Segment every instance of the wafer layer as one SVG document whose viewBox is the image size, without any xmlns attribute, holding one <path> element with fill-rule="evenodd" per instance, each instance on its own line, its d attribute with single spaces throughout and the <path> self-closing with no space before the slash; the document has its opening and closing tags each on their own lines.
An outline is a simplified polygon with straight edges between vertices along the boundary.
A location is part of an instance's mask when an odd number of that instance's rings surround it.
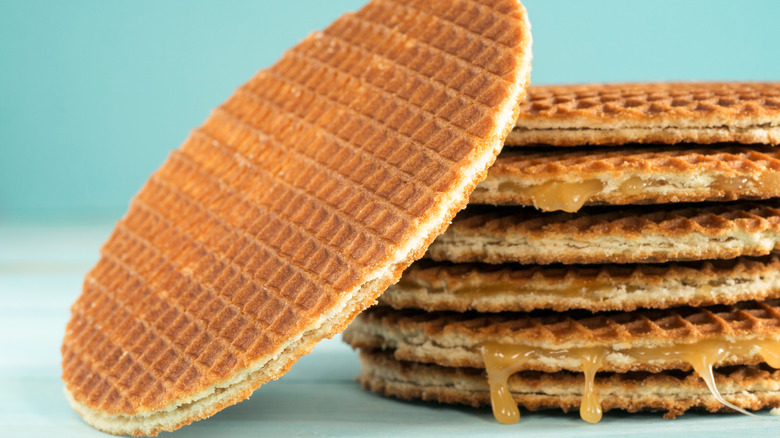
<svg viewBox="0 0 780 438">
<path fill-rule="evenodd" d="M 362 367 L 359 379 L 364 388 L 386 395 L 408 400 L 415 399 L 464 404 L 476 407 L 490 404 L 490 391 L 484 371 L 472 368 L 453 368 L 421 363 L 398 361 L 385 352 L 361 351 L 360 356 Z M 664 418 L 673 418 L 691 409 L 700 409 L 712 412 L 731 410 L 715 399 L 700 378 L 692 373 L 670 372 L 652 373 L 636 372 L 623 374 L 601 374 L 596 377 L 594 390 L 599 394 L 603 411 L 617 409 L 631 412 L 642 411 L 666 411 Z M 514 401 L 528 410 L 556 408 L 567 412 L 579 409 L 582 398 L 583 375 L 564 372 L 554 373 L 522 372 L 511 375 L 508 383 Z M 715 382 L 724 398 L 739 407 L 754 410 L 780 405 L 780 372 L 763 367 L 741 366 L 718 369 L 715 374 Z"/>
<path fill-rule="evenodd" d="M 724 142 L 780 144 L 780 83 L 656 83 L 652 84 L 632 84 L 545 86 L 531 87 L 514 129 L 507 139 L 507 145 L 528 145 L 541 144 L 561 146 L 592 145 L 620 145 L 630 143 L 651 143 L 672 144 L 686 142 L 702 144 Z"/>
<path fill-rule="evenodd" d="M 619 310 L 630 311 L 639 308 L 665 308 L 679 306 L 705 306 L 719 304 L 731 304 L 740 301 L 780 298 L 780 257 L 772 255 L 759 258 L 741 258 L 717 261 L 660 264 L 598 265 L 561 265 L 473 264 L 452 264 L 444 262 L 418 261 L 404 272 L 399 282 L 389 287 L 379 298 L 380 303 L 399 309 L 416 308 L 432 311 L 446 310 L 463 312 L 473 310 L 482 312 L 529 311 L 540 309 L 563 311 L 574 309 L 586 309 L 592 311 Z"/>
<path fill-rule="evenodd" d="M 734 203 L 648 207 L 634 206 L 585 208 L 576 213 L 541 213 L 531 208 L 505 207 L 470 207 L 456 217 L 445 233 L 438 237 L 428 250 L 428 255 L 435 260 L 498 263 L 510 261 L 529 264 L 566 263 L 654 263 L 678 260 L 726 259 L 742 256 L 756 256 L 768 254 L 780 244 L 780 211 L 777 199 L 759 203 Z"/>
<path fill-rule="evenodd" d="M 714 201 L 730 201 L 740 199 L 763 199 L 780 196 L 780 152 L 775 148 L 757 145 L 747 147 L 728 145 L 705 147 L 678 145 L 669 147 L 630 147 L 615 149 L 579 149 L 505 150 L 490 169 L 487 178 L 477 186 L 470 199 L 471 203 L 499 204 L 535 206 L 544 211 L 560 210 L 575 212 L 583 205 L 606 204 L 635 204 Z"/>
<path fill-rule="evenodd" d="M 63 344 L 63 376 L 72 405 L 91 425 L 112 433 L 147 434 L 174 429 L 244 399 L 261 384 L 278 377 L 321 338 L 335 334 L 391 284 L 466 202 L 468 195 L 492 163 L 516 117 L 517 103 L 522 99 L 530 68 L 530 35 L 525 13 L 518 1 L 479 2 L 375 0 L 356 13 L 343 16 L 323 32 L 314 33 L 244 85 L 206 120 L 149 180 L 102 249 L 100 261 L 86 277 L 82 295 L 74 304 Z"/>
<path fill-rule="evenodd" d="M 780 345 L 780 301 L 756 302 L 750 301 L 724 306 L 606 313 L 574 312 L 498 313 L 494 314 L 406 311 L 400 311 L 382 307 L 368 309 L 357 318 L 343 334 L 344 340 L 355 348 L 392 350 L 397 359 L 438 364 L 443 366 L 484 368 L 483 347 L 489 343 L 497 343 L 512 349 L 531 349 L 523 358 L 521 370 L 552 372 L 563 370 L 578 371 L 583 368 L 583 356 L 579 351 L 603 349 L 603 361 L 599 371 L 623 372 L 640 370 L 655 372 L 668 369 L 691 369 L 690 363 L 674 353 L 646 360 L 649 354 L 635 355 L 636 351 L 679 349 L 686 345 L 714 346 L 735 352 L 713 361 L 713 365 L 755 364 L 764 361 L 763 357 Z M 747 347 L 743 352 L 737 352 L 739 346 Z M 765 341 L 772 345 L 759 346 Z"/>
</svg>

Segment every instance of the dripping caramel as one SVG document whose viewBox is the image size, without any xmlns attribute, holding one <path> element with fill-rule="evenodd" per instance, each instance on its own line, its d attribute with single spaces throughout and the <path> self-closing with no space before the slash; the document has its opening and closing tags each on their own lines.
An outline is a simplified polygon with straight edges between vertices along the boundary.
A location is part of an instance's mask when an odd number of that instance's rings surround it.
<svg viewBox="0 0 780 438">
<path fill-rule="evenodd" d="M 509 191 L 516 194 L 527 196 L 531 198 L 535 207 L 541 210 L 546 211 L 562 210 L 568 212 L 574 212 L 578 210 L 594 195 L 598 193 L 604 188 L 604 184 L 598 179 L 591 179 L 580 182 L 572 183 L 573 182 L 550 181 L 539 185 L 528 187 L 524 187 L 510 181 L 499 183 L 498 191 Z"/>
<path fill-rule="evenodd" d="M 579 362 L 585 378 L 580 413 L 583 420 L 594 423 L 601 419 L 602 409 L 595 387 L 595 375 L 602 365 L 606 356 L 613 353 L 624 354 L 646 364 L 662 361 L 680 361 L 689 363 L 706 384 L 713 396 L 724 405 L 748 415 L 753 415 L 727 401 L 720 395 L 715 385 L 712 366 L 733 355 L 745 357 L 758 353 L 766 363 L 774 368 L 780 368 L 780 342 L 773 340 L 753 340 L 729 341 L 722 339 L 711 339 L 691 343 L 660 347 L 637 347 L 619 350 L 603 346 L 555 350 L 494 342 L 485 342 L 479 346 L 487 372 L 494 415 L 499 422 L 509 424 L 519 420 L 519 411 L 508 388 L 508 379 L 510 375 L 526 368 L 526 364 L 531 360 L 538 360 L 542 358 L 573 359 Z"/>
</svg>

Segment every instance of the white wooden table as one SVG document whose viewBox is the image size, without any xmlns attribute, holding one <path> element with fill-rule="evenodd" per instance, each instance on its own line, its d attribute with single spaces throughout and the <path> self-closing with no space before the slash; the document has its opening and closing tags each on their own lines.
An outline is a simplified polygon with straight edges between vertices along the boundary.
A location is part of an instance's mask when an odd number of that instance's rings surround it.
<svg viewBox="0 0 780 438">
<path fill-rule="evenodd" d="M 721 436 L 746 437 L 780 437 L 780 420 L 764 411 L 760 420 L 736 414 L 716 415 L 693 413 L 671 421 L 662 419 L 660 414 L 607 413 L 599 424 L 593 425 L 581 421 L 576 413 L 524 413 L 519 424 L 506 426 L 493 421 L 490 410 L 396 401 L 363 391 L 354 380 L 360 369 L 355 354 L 337 337 L 319 344 L 312 353 L 302 359 L 281 379 L 263 386 L 248 400 L 176 432 L 178 436 L 212 437 L 305 436 L 437 436 L 588 437 L 627 436 L 636 437 L 679 436 L 707 438 Z M 69 307 L 79 294 L 83 276 L 97 259 L 99 246 L 109 235 L 112 225 L 9 224 L 0 221 L 0 437 L 13 437 L 106 436 L 86 425 L 70 408 L 63 394 L 60 376 L 60 345 L 69 313 Z"/>
</svg>

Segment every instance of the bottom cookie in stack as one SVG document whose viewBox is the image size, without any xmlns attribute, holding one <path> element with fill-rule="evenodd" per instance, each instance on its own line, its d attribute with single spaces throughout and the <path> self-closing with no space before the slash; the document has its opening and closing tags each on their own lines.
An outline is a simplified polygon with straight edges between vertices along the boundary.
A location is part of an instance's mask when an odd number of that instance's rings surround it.
<svg viewBox="0 0 780 438">
<path fill-rule="evenodd" d="M 407 400 L 416 399 L 446 403 L 458 403 L 479 407 L 491 404 L 490 388 L 485 379 L 483 370 L 476 368 L 456 368 L 416 362 L 399 361 L 390 353 L 377 350 L 361 350 L 360 355 L 362 370 L 360 379 L 364 387 L 372 391 Z M 711 395 L 711 392 L 698 376 L 690 372 L 663 371 L 658 373 L 636 372 L 602 374 L 594 384 L 593 391 L 598 394 L 601 410 L 606 411 L 617 409 L 633 412 L 642 410 L 665 411 L 664 418 L 673 418 L 689 409 L 704 409 L 713 412 L 730 409 Z M 569 372 L 547 373 L 526 371 L 513 374 L 509 379 L 507 387 L 513 399 L 504 406 L 493 406 L 499 411 L 497 418 L 506 418 L 509 423 L 516 421 L 514 405 L 519 405 L 531 411 L 543 409 L 558 408 L 566 412 L 579 409 L 583 398 L 583 375 Z M 780 372 L 765 366 L 736 366 L 721 368 L 713 372 L 714 381 L 722 397 L 735 405 L 753 410 L 780 405 Z M 597 421 L 602 417 L 597 407 L 586 405 L 585 413 L 580 413 L 586 420 Z"/>
<path fill-rule="evenodd" d="M 344 334 L 344 339 L 354 347 L 361 349 L 362 370 L 360 380 L 366 389 L 406 399 L 416 398 L 477 406 L 492 403 L 495 416 L 500 422 L 513 423 L 519 418 L 518 404 L 528 409 L 559 408 L 568 411 L 579 407 L 582 418 L 590 422 L 599 422 L 602 412 L 612 409 L 666 411 L 666 417 L 673 417 L 693 408 L 715 411 L 733 409 L 743 412 L 780 405 L 780 373 L 769 367 L 780 368 L 780 300 L 739 302 L 735 305 L 595 313 L 580 311 L 555 312 L 539 311 L 526 313 L 428 312 L 420 310 L 400 310 L 379 306 L 364 312 Z"/>
</svg>

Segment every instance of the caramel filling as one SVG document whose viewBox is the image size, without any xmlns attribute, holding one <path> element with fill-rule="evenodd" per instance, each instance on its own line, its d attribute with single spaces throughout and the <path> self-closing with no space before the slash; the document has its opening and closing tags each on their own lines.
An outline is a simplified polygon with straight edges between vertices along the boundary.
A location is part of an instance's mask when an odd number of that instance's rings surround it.
<svg viewBox="0 0 780 438">
<path fill-rule="evenodd" d="M 730 356 L 750 357 L 757 352 L 769 366 L 780 369 L 780 342 L 773 340 L 760 340 L 728 341 L 721 339 L 716 339 L 665 347 L 633 348 L 618 350 L 607 347 L 576 348 L 565 350 L 551 350 L 519 345 L 504 344 L 496 342 L 486 342 L 479 347 L 487 372 L 494 416 L 500 423 L 509 424 L 519 421 L 520 414 L 508 388 L 508 379 L 511 374 L 527 368 L 528 361 L 547 358 L 579 360 L 584 376 L 583 395 L 580 408 L 580 414 L 583 420 L 593 423 L 598 422 L 602 415 L 601 403 L 595 388 L 595 374 L 601 367 L 606 356 L 613 353 L 627 355 L 640 362 L 646 364 L 661 361 L 681 361 L 689 363 L 706 384 L 711 393 L 718 401 L 731 408 L 748 415 L 752 414 L 726 401 L 716 389 L 712 366 Z"/>
<path fill-rule="evenodd" d="M 652 184 L 650 181 L 644 180 L 639 177 L 631 177 L 622 183 L 619 190 L 622 194 L 630 196 L 636 195 L 642 192 L 646 188 Z"/>
<path fill-rule="evenodd" d="M 580 182 L 549 181 L 539 185 L 531 186 L 523 186 L 511 181 L 505 181 L 498 184 L 498 192 L 510 192 L 518 196 L 531 198 L 537 208 L 546 211 L 562 210 L 568 212 L 576 212 L 594 195 L 602 191 L 606 185 L 598 179 L 587 179 Z M 764 173 L 759 178 L 751 178 L 743 176 L 719 176 L 707 187 L 713 190 L 728 192 L 742 192 L 748 190 L 758 189 L 775 192 L 780 185 L 780 172 Z M 633 196 L 641 194 L 647 187 L 661 187 L 669 184 L 664 180 L 647 180 L 634 176 L 624 181 L 614 193 L 620 196 Z"/>
<path fill-rule="evenodd" d="M 535 207 L 541 210 L 546 211 L 562 210 L 568 212 L 576 212 L 594 195 L 599 192 L 604 188 L 604 184 L 598 179 L 591 179 L 580 182 L 574 183 L 555 181 L 550 181 L 540 185 L 529 187 L 523 187 L 513 182 L 503 182 L 499 184 L 498 191 L 509 191 L 521 195 L 525 195 L 531 198 Z"/>
<path fill-rule="evenodd" d="M 780 173 L 775 172 L 763 174 L 757 179 L 740 176 L 726 177 L 728 176 L 721 176 L 717 177 L 711 186 L 716 190 L 729 191 L 743 191 L 753 189 L 760 189 L 775 192 L 780 185 Z"/>
<path fill-rule="evenodd" d="M 431 283 L 403 277 L 396 285 L 403 289 L 424 289 L 432 293 L 452 293 L 464 298 L 472 299 L 511 294 L 515 295 L 534 294 L 549 294 L 569 298 L 576 298 L 580 297 L 595 298 L 602 294 L 610 294 L 622 286 L 625 293 L 633 293 L 646 288 L 642 286 L 628 283 L 620 284 L 615 284 L 595 279 L 581 279 L 565 281 L 558 283 L 551 283 L 542 287 L 526 287 L 506 281 L 475 283 L 464 282 L 451 285 Z M 718 294 L 718 289 L 729 284 L 724 280 L 714 280 L 707 283 L 696 285 L 697 293 L 714 296 Z"/>
<path fill-rule="evenodd" d="M 549 288 L 542 289 L 538 288 L 523 287 L 509 282 L 481 283 L 473 284 L 458 284 L 453 287 L 438 287 L 432 284 L 406 278 L 402 278 L 397 284 L 401 289 L 415 289 L 422 288 L 430 291 L 449 292 L 468 298 L 473 298 L 493 296 L 511 293 L 519 295 L 536 293 L 541 294 L 553 294 L 568 297 L 582 297 L 595 294 L 599 292 L 612 290 L 616 287 L 609 283 L 595 280 L 577 280 L 559 284 L 551 284 Z M 629 292 L 637 289 L 636 285 L 627 287 Z"/>
</svg>

